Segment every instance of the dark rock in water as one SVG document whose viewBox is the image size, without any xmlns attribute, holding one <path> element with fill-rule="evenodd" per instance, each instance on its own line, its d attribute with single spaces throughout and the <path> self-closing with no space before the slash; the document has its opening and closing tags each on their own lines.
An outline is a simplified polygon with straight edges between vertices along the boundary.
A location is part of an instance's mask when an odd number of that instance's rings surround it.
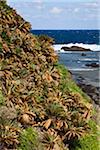
<svg viewBox="0 0 100 150">
<path fill-rule="evenodd" d="M 86 54 L 84 53 L 82 53 L 81 56 L 86 56 Z"/>
<path fill-rule="evenodd" d="M 60 49 L 63 49 L 65 51 L 70 51 L 70 47 L 63 47 Z"/>
<path fill-rule="evenodd" d="M 66 51 L 92 51 L 90 49 L 82 48 L 84 47 L 74 46 L 69 47 L 63 46 L 65 47 L 60 48 Z"/>
<path fill-rule="evenodd" d="M 100 67 L 100 65 L 97 63 L 89 63 L 85 65 L 88 67 L 92 67 L 96 68 Z"/>
<path fill-rule="evenodd" d="M 72 50 L 85 51 L 92 51 L 90 49 L 86 49 L 81 47 L 76 46 L 72 46 L 71 48 Z"/>
</svg>

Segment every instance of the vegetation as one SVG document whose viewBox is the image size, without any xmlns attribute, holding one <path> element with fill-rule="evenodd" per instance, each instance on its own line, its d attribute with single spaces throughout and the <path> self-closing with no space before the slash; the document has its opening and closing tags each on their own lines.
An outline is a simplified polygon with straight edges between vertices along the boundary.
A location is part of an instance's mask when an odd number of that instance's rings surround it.
<svg viewBox="0 0 100 150">
<path fill-rule="evenodd" d="M 77 147 L 76 145 L 75 150 L 98 150 L 100 145 L 99 146 L 99 142 L 98 138 L 100 137 L 100 133 L 97 129 L 96 123 L 92 120 L 90 120 L 89 123 L 89 125 L 91 129 L 91 133 L 85 137 L 80 139 L 80 142 L 79 140 Z"/>
<path fill-rule="evenodd" d="M 38 135 L 37 131 L 31 127 L 27 128 L 25 131 L 24 129 L 22 133 L 21 134 L 19 140 L 20 138 L 20 142 L 21 144 L 18 148 L 18 150 L 37 150 L 41 149 L 42 150 L 43 149 L 40 141 Z"/>
<path fill-rule="evenodd" d="M 87 95 L 83 93 L 80 89 L 74 82 L 71 77 L 70 73 L 62 66 L 58 64 L 58 57 L 55 53 L 52 47 L 53 41 L 52 39 L 48 37 L 43 35 L 38 37 L 33 35 L 30 33 L 31 25 L 16 13 L 16 11 L 11 8 L 4 3 L 0 2 L 0 19 L 1 23 L 0 28 L 0 149 L 6 149 L 31 150 L 29 149 L 38 150 L 64 150 L 73 149 L 78 150 L 81 148 L 86 149 L 89 141 L 93 141 L 93 145 L 91 144 L 89 148 L 95 148 L 94 150 L 98 147 L 96 139 L 97 134 L 93 127 L 95 125 L 89 126 L 94 122 L 90 123 L 92 116 L 92 106 L 89 99 Z"/>
<path fill-rule="evenodd" d="M 4 102 L 4 97 L 1 90 L 0 91 L 0 106 L 4 105 L 5 101 Z"/>
</svg>

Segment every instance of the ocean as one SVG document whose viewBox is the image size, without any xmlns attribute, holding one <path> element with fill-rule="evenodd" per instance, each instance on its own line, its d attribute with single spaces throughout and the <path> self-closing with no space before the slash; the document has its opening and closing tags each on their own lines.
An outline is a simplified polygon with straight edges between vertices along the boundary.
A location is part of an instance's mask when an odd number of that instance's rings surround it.
<svg viewBox="0 0 100 150">
<path fill-rule="evenodd" d="M 38 35 L 45 34 L 53 38 L 54 38 L 56 44 L 62 44 L 73 43 L 77 43 L 92 44 L 99 44 L 100 40 L 99 42 L 100 30 L 32 30 L 31 32 L 34 34 Z"/>
<path fill-rule="evenodd" d="M 77 79 L 81 77 L 86 79 L 85 80 L 88 84 L 92 84 L 93 86 L 100 87 L 99 72 L 100 71 L 99 68 L 85 66 L 88 64 L 94 63 L 99 64 L 100 62 L 100 56 L 99 58 L 100 52 L 100 30 L 32 30 L 31 32 L 36 35 L 47 35 L 53 38 L 54 38 L 55 43 L 53 46 L 56 53 L 58 54 L 59 58 L 59 62 L 60 64 L 64 64 L 72 73 L 75 80 L 79 80 Z M 84 48 L 88 48 L 92 50 L 93 51 L 84 52 L 84 57 L 82 54 L 83 52 L 75 51 L 76 52 L 70 51 L 68 52 L 61 49 L 64 46 L 70 47 L 73 46 L 79 46 Z"/>
</svg>

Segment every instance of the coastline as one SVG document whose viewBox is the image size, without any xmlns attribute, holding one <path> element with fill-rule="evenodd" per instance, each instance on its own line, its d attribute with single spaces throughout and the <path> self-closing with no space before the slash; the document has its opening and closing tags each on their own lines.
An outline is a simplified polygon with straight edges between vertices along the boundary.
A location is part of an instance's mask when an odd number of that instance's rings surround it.
<svg viewBox="0 0 100 150">
<path fill-rule="evenodd" d="M 98 77 L 99 73 L 96 69 L 95 71 L 76 71 L 72 72 L 72 76 L 78 86 L 92 99 L 93 106 L 94 104 L 96 109 L 98 107 L 100 106 L 100 93 L 99 95 L 100 91 L 100 87 L 99 76 Z"/>
<path fill-rule="evenodd" d="M 99 96 L 100 88 L 100 77 L 99 79 L 100 74 L 99 57 L 100 49 L 100 45 L 98 44 L 93 44 L 75 43 L 69 43 L 67 44 L 56 44 L 53 46 L 55 50 L 56 54 L 57 52 L 59 56 L 59 63 L 64 64 L 69 71 L 71 72 L 72 76 L 72 77 L 78 86 L 86 93 L 90 96 L 93 101 L 96 105 L 100 105 L 100 94 Z M 77 51 L 71 50 L 71 47 L 76 47 Z M 93 66 L 92 65 L 92 64 L 96 64 L 95 67 Z M 87 51 L 87 49 L 90 49 L 90 51 Z M 92 66 L 88 66 L 89 63 Z M 80 50 L 78 49 L 77 48 L 77 47 L 81 49 Z M 62 48 L 64 47 L 65 49 Z M 69 50 L 66 50 L 67 49 Z"/>
<path fill-rule="evenodd" d="M 90 84 L 95 87 L 100 88 L 100 81 L 99 76 L 100 74 L 99 69 L 93 69 L 95 70 L 91 70 L 87 71 L 89 70 L 86 70 L 82 71 L 84 70 L 80 71 L 82 70 L 78 71 L 71 70 L 73 71 L 71 71 L 73 75 L 74 80 L 77 82 L 83 82 L 85 84 Z"/>
<path fill-rule="evenodd" d="M 9 7 L 4 0 L 0 0 L 1 30 L 2 28 L 0 39 L 0 86 L 0 134 L 0 149 L 8 150 L 7 149 L 29 150 L 33 149 L 38 150 L 66 150 L 81 150 L 85 150 L 89 149 L 98 150 L 99 146 L 98 135 L 97 124 L 95 120 L 93 119 L 94 115 L 93 113 L 94 109 L 89 97 L 77 85 L 72 78 L 71 75 L 64 65 L 60 65 L 58 62 L 58 57 L 54 51 L 51 47 L 53 43 L 52 39 L 42 35 L 38 37 L 30 34 L 31 24 L 23 19 L 14 9 Z M 75 62 L 77 68 L 77 58 L 72 66 L 75 67 Z M 68 61 L 71 57 L 68 56 Z M 12 30 L 14 26 L 17 27 Z"/>
</svg>

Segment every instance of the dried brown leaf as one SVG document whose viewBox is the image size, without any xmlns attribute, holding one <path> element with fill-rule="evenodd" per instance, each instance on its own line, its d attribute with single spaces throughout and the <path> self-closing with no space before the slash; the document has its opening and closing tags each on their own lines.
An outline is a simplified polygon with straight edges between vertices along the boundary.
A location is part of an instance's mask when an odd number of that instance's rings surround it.
<svg viewBox="0 0 100 150">
<path fill-rule="evenodd" d="M 44 126 L 47 130 L 50 126 L 52 121 L 52 119 L 49 119 L 45 122 Z"/>
</svg>

